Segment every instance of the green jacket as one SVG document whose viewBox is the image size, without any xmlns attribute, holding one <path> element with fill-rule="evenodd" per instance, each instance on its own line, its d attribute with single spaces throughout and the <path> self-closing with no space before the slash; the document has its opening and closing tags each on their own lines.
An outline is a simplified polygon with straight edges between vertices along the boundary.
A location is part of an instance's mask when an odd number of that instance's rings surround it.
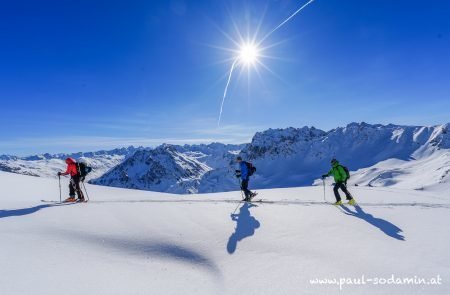
<svg viewBox="0 0 450 295">
<path fill-rule="evenodd" d="M 334 162 L 332 169 L 325 175 L 329 176 L 333 175 L 335 182 L 345 182 L 347 179 L 347 175 L 343 167 L 338 163 L 340 162 L 336 162 L 335 164 Z"/>
</svg>

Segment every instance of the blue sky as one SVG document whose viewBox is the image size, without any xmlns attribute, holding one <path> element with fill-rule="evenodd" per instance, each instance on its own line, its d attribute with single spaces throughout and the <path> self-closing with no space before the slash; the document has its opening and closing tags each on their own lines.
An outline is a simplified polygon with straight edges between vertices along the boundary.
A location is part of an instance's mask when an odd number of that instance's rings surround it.
<svg viewBox="0 0 450 295">
<path fill-rule="evenodd" d="M 268 128 L 313 126 L 327 130 L 354 121 L 416 125 L 431 125 L 450 122 L 450 85 L 449 81 L 450 57 L 450 1 L 383 0 L 371 1 L 317 0 L 263 42 L 262 47 L 266 47 L 260 60 L 266 67 L 246 68 L 240 65 L 232 78 L 224 109 L 221 127 L 217 129 L 217 119 L 228 72 L 232 62 L 233 53 L 219 48 L 237 48 L 228 37 L 238 40 L 238 30 L 245 38 L 253 36 L 260 23 L 259 39 L 308 1 L 280 0 L 214 0 L 208 1 L 182 0 L 124 1 L 31 1 L 20 0 L 0 2 L 0 94 L 2 114 L 0 118 L 0 153 L 17 154 L 82 151 L 131 145 L 155 145 L 163 142 L 188 143 L 217 141 L 232 142 L 248 142 L 253 133 Z"/>
</svg>

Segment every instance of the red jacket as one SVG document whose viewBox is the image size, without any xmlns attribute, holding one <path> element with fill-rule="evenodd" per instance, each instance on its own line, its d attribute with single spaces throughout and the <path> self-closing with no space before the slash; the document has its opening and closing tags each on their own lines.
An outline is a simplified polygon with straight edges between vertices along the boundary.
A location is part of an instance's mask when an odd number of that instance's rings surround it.
<svg viewBox="0 0 450 295">
<path fill-rule="evenodd" d="M 77 175 L 78 173 L 77 165 L 75 160 L 71 158 L 67 158 L 66 160 L 67 168 L 66 172 L 62 173 L 62 175 L 68 175 L 72 176 L 72 177 Z"/>
</svg>

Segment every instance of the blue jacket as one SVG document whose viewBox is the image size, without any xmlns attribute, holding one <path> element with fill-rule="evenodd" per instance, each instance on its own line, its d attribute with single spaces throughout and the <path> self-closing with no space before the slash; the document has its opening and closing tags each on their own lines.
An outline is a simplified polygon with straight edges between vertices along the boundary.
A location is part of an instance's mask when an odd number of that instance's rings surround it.
<svg viewBox="0 0 450 295">
<path fill-rule="evenodd" d="M 249 178 L 248 173 L 248 169 L 246 164 L 247 163 L 243 161 L 239 164 L 241 173 L 241 179 L 244 180 L 248 180 Z"/>
</svg>

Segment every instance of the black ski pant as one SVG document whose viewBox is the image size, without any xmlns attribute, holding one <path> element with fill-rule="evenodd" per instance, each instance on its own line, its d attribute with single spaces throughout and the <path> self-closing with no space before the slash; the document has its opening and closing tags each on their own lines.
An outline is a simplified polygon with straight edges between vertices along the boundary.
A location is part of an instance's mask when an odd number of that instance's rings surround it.
<svg viewBox="0 0 450 295">
<path fill-rule="evenodd" d="M 249 183 L 249 179 L 245 179 L 241 181 L 241 189 L 244 193 L 247 200 L 248 199 L 251 197 L 251 192 L 248 188 Z"/>
<path fill-rule="evenodd" d="M 84 196 L 80 186 L 81 179 L 80 178 L 77 174 L 76 176 L 71 176 L 70 182 L 69 185 L 69 196 L 71 197 L 75 197 L 75 193 L 77 194 L 79 199 L 84 199 Z"/>
<path fill-rule="evenodd" d="M 352 196 L 348 190 L 346 184 L 343 182 L 336 182 L 333 189 L 336 199 L 336 201 L 340 201 L 341 199 L 340 195 L 338 190 L 340 189 L 345 193 L 347 201 L 352 199 Z"/>
</svg>

